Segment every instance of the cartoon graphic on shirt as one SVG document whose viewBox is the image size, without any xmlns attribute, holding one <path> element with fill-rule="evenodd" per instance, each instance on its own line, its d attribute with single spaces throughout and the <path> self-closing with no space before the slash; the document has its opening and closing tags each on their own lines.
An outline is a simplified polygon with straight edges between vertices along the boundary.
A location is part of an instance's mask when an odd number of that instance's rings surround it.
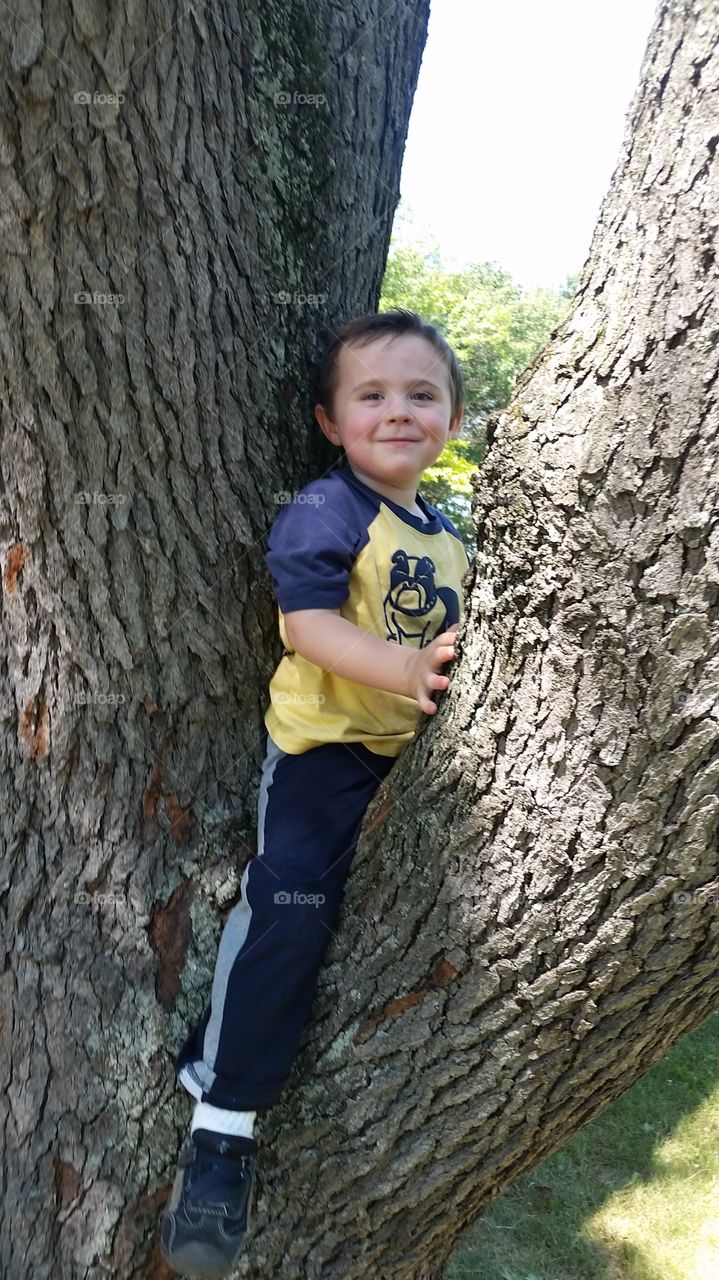
<svg viewBox="0 0 719 1280">
<path fill-rule="evenodd" d="M 437 588 L 434 578 L 435 564 L 429 556 L 413 556 L 398 548 L 391 557 L 390 586 L 383 602 L 388 639 L 399 643 L 420 641 L 417 647 L 423 648 L 459 620 L 459 604 L 456 592 L 448 587 Z M 414 572 L 410 568 L 410 561 L 414 562 Z"/>
<path fill-rule="evenodd" d="M 270 683 L 270 704 L 265 714 L 265 728 L 282 751 L 295 755 L 327 743 L 361 743 L 376 755 L 396 756 L 413 736 L 424 714 L 415 698 L 357 682 L 306 659 L 289 645 L 284 616 L 298 610 L 327 609 L 337 612 L 364 633 L 415 649 L 425 649 L 435 638 L 460 621 L 463 604 L 463 577 L 470 561 L 452 521 L 417 496 L 423 520 L 377 493 L 349 472 L 337 470 L 312 483 L 280 513 L 270 532 L 267 556 L 275 590 L 283 654 Z"/>
</svg>

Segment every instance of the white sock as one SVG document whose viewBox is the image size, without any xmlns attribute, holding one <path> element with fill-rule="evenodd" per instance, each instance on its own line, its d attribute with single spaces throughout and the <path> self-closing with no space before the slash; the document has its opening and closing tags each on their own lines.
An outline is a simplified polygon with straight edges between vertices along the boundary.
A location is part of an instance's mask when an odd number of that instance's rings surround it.
<svg viewBox="0 0 719 1280">
<path fill-rule="evenodd" d="M 252 1138 L 254 1121 L 256 1116 L 256 1111 L 239 1111 L 219 1108 L 207 1103 L 199 1101 L 196 1105 L 193 1112 L 191 1126 L 191 1133 L 200 1128 L 225 1134 Z"/>
</svg>

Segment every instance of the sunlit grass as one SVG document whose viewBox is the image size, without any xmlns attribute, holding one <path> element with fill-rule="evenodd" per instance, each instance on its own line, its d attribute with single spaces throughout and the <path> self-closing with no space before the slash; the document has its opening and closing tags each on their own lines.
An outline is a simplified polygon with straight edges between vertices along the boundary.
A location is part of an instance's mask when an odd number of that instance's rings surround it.
<svg viewBox="0 0 719 1280">
<path fill-rule="evenodd" d="M 642 1255 L 642 1271 L 627 1269 L 627 1275 L 661 1276 L 669 1280 L 719 1280 L 719 1086 L 707 1101 L 679 1122 L 671 1136 L 654 1151 L 650 1178 L 618 1192 L 585 1223 L 587 1238 L 613 1246 L 621 1257 L 626 1241 Z"/>
<path fill-rule="evenodd" d="M 681 1041 L 646 1077 L 581 1131 L 565 1147 L 512 1185 L 470 1232 L 445 1272 L 445 1280 L 592 1280 L 719 1280 L 719 1013 Z"/>
</svg>

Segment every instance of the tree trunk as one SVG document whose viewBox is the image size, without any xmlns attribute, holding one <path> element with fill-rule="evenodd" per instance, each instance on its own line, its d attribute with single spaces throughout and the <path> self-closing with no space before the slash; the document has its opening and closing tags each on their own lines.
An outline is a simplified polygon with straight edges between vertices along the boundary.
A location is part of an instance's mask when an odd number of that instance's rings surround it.
<svg viewBox="0 0 719 1280">
<path fill-rule="evenodd" d="M 207 997 L 223 915 L 231 904 L 253 839 L 268 680 L 282 650 L 262 542 L 286 494 L 326 468 L 335 452 L 309 420 L 307 368 L 323 344 L 319 328 L 376 308 L 399 186 L 403 148 L 428 17 L 428 0 L 409 0 L 380 15 L 361 1 L 190 5 L 44 2 L 0 10 L 0 82 L 2 441 L 0 528 L 3 574 L 0 676 L 4 713 L 0 880 L 2 941 L 0 1087 L 5 1179 L 0 1273 L 13 1278 L 158 1275 L 156 1229 L 189 1099 L 174 1083 L 171 1054 Z"/>
<path fill-rule="evenodd" d="M 207 998 L 219 932 L 252 845 L 266 683 L 280 651 L 261 543 L 283 497 L 329 462 L 302 395 L 321 329 L 376 305 L 426 18 L 423 2 L 368 15 L 360 5 L 186 11 L 119 14 L 108 32 L 91 6 L 76 7 L 72 29 L 53 0 L 31 22 L 0 17 L 7 71 L 3 84 L 2 458 L 3 678 L 8 725 L 2 871 L 2 1098 L 6 1178 L 2 1273 L 14 1277 L 162 1277 L 155 1235 L 189 1109 L 173 1078 L 173 1053 Z M 719 1006 L 717 856 L 719 741 L 716 226 L 718 0 L 669 0 L 660 6 L 616 170 L 571 314 L 519 383 L 511 406 L 497 418 L 474 498 L 478 548 L 451 686 L 372 803 L 292 1084 L 260 1122 L 256 1223 L 237 1275 L 410 1280 L 439 1277 L 460 1235 L 499 1193 L 637 1081 L 683 1036 Z M 75 103 L 74 92 L 124 94 L 124 103 Z M 294 98 L 325 93 L 328 107 Z"/>
</svg>

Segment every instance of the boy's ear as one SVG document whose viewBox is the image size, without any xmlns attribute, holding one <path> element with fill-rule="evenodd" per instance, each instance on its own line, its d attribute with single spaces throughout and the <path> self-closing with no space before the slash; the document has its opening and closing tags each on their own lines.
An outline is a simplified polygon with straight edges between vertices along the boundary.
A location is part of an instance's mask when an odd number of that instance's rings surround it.
<svg viewBox="0 0 719 1280">
<path fill-rule="evenodd" d="M 325 409 L 321 404 L 314 405 L 314 413 L 317 421 L 324 435 L 335 445 L 340 445 L 341 441 L 337 428 L 330 418 Z"/>
<path fill-rule="evenodd" d="M 449 436 L 453 438 L 457 435 L 462 423 L 463 413 L 463 409 L 459 408 L 451 420 L 449 428 Z"/>
</svg>

